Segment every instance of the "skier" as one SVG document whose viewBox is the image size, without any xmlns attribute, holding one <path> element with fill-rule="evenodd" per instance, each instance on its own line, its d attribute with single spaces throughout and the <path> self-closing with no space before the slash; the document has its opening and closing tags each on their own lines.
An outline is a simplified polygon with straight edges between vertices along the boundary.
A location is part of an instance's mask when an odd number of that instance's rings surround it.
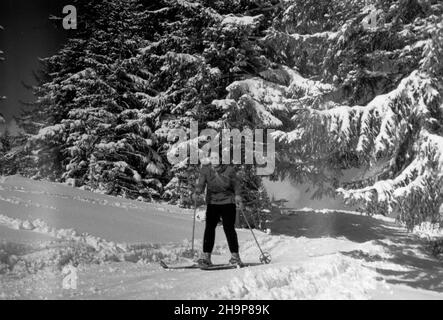
<svg viewBox="0 0 443 320">
<path fill-rule="evenodd" d="M 239 248 L 237 234 L 235 229 L 236 211 L 237 206 L 243 210 L 243 203 L 240 194 L 240 184 L 234 167 L 230 165 L 223 165 L 218 163 L 218 156 L 216 161 L 212 156 L 211 161 L 208 165 L 203 165 L 201 169 L 194 196 L 194 201 L 198 198 L 206 187 L 206 202 L 207 206 L 206 215 L 206 223 L 203 242 L 203 251 L 200 258 L 197 262 L 200 266 L 207 267 L 212 265 L 211 258 L 211 254 L 214 246 L 216 226 L 222 218 L 223 227 L 231 254 L 229 263 L 235 265 L 243 265 L 239 255 Z"/>
</svg>

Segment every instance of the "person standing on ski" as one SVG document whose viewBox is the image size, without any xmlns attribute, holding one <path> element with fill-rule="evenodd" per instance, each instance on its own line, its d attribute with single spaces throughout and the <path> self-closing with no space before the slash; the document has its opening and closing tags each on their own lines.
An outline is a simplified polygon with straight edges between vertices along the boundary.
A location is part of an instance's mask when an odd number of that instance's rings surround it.
<svg viewBox="0 0 443 320">
<path fill-rule="evenodd" d="M 195 199 L 203 192 L 206 186 L 206 202 L 207 206 L 206 215 L 206 223 L 203 242 L 203 253 L 197 263 L 202 266 L 212 266 L 211 255 L 214 246 L 216 229 L 221 217 L 223 227 L 231 254 L 230 264 L 237 265 L 242 264 L 239 254 L 239 247 L 237 235 L 235 228 L 236 214 L 237 206 L 243 210 L 243 205 L 242 198 L 240 194 L 240 183 L 234 167 L 230 165 L 226 165 L 218 164 L 218 158 L 215 162 L 211 156 L 211 163 L 207 165 L 202 166 L 196 187 Z"/>
</svg>

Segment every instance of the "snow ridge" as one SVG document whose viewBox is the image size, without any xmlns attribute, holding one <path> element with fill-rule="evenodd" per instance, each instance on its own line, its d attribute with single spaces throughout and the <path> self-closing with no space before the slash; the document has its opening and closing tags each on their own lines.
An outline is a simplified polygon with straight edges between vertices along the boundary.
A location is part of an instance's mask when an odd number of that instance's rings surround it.
<svg viewBox="0 0 443 320">
<path fill-rule="evenodd" d="M 314 260 L 301 266 L 289 266 L 269 268 L 258 272 L 251 270 L 247 270 L 241 278 L 237 277 L 232 280 L 230 284 L 214 291 L 207 293 L 207 298 L 220 299 L 278 299 L 282 300 L 291 299 L 368 299 L 368 290 L 374 289 L 376 284 L 374 272 L 368 269 L 362 268 L 360 263 L 337 254 L 332 257 L 321 257 Z"/>
</svg>

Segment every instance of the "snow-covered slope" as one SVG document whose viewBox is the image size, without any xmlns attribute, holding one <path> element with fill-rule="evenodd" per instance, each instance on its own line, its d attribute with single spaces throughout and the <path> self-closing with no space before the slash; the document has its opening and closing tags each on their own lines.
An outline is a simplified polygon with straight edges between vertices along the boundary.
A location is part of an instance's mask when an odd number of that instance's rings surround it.
<svg viewBox="0 0 443 320">
<path fill-rule="evenodd" d="M 198 270 L 165 271 L 156 262 L 160 259 L 183 263 L 189 253 L 193 212 L 162 204 L 150 204 L 92 193 L 49 182 L 38 182 L 15 176 L 0 179 L 0 298 L 11 299 L 21 298 L 126 299 L 314 299 L 443 298 L 443 268 L 440 262 L 430 257 L 424 250 L 423 241 L 418 237 L 407 234 L 388 219 L 377 219 L 348 212 L 325 210 L 301 210 L 289 216 L 280 216 L 274 222 L 271 235 L 256 232 L 261 246 L 273 256 L 272 264 L 236 270 L 205 272 Z M 257 262 L 259 253 L 249 231 L 239 230 L 242 259 L 247 262 Z M 78 263 L 78 290 L 63 290 L 61 268 L 71 261 Z M 225 262 L 230 255 L 221 229 L 219 229 L 214 254 L 214 262 Z M 197 222 L 197 248 L 201 247 L 203 223 Z"/>
</svg>

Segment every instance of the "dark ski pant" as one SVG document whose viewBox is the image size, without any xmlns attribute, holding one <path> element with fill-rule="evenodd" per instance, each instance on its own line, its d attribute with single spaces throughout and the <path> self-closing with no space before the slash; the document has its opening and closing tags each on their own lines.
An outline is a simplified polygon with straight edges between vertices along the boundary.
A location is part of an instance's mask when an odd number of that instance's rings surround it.
<svg viewBox="0 0 443 320">
<path fill-rule="evenodd" d="M 229 248 L 231 253 L 238 253 L 239 249 L 237 234 L 235 230 L 236 212 L 236 204 L 223 204 L 219 205 L 215 204 L 208 204 L 206 212 L 206 225 L 204 234 L 203 247 L 203 252 L 207 253 L 211 253 L 214 246 L 216 229 L 217 225 L 222 217 L 223 227 L 228 243 Z"/>
</svg>

